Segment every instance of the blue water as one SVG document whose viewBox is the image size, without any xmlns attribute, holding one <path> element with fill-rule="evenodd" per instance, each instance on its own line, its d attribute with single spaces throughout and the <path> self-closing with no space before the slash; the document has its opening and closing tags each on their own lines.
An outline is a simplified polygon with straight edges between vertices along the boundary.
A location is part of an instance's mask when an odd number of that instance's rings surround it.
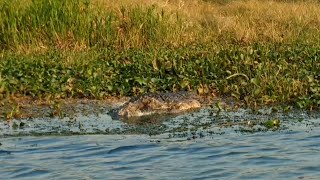
<svg viewBox="0 0 320 180">
<path fill-rule="evenodd" d="M 93 135 L 71 136 L 25 137 L 2 138 L 0 149 L 0 179 L 130 179 L 269 179 L 273 178 L 280 179 L 320 179 L 320 136 L 319 131 L 306 132 L 302 131 L 294 132 L 269 132 L 250 134 L 243 134 L 233 133 L 189 140 L 185 140 L 158 136 L 153 137 L 142 135 Z"/>
<path fill-rule="evenodd" d="M 205 110 L 161 121 L 157 124 L 151 123 L 124 122 L 113 119 L 106 115 L 81 117 L 77 119 L 45 119 L 21 120 L 26 124 L 22 127 L 13 128 L 12 123 L 20 124 L 18 120 L 14 120 L 8 124 L 0 121 L 0 179 L 100 179 L 217 179 L 320 179 L 320 121 L 319 114 L 312 116 L 305 113 L 284 114 L 275 114 L 253 115 L 245 111 L 212 116 L 209 112 Z M 280 129 L 259 130 L 262 126 L 246 127 L 247 120 L 254 121 L 275 118 L 282 120 Z M 225 127 L 225 122 L 235 123 L 230 127 Z M 67 136 L 67 134 L 80 133 L 84 135 L 77 135 Z M 41 136 L 35 136 L 34 132 L 42 132 Z M 86 133 L 93 133 L 96 135 L 86 135 Z M 243 128 L 236 124 L 244 124 Z M 247 130 L 257 129 L 251 132 Z"/>
</svg>

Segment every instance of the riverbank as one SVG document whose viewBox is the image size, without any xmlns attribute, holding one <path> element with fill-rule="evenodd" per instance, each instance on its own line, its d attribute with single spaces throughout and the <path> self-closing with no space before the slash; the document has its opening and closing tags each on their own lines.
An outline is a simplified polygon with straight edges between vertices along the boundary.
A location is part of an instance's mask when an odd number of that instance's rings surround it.
<svg viewBox="0 0 320 180">
<path fill-rule="evenodd" d="M 32 1 L 25 0 L 25 6 L 15 6 L 15 1 L 1 1 L 0 6 L 1 45 L 0 60 L 0 98 L 2 107 L 11 104 L 9 114 L 18 104 L 11 99 L 26 96 L 33 99 L 49 99 L 56 103 L 71 98 L 75 99 L 84 98 L 100 100 L 116 97 L 132 96 L 150 92 L 173 92 L 182 90 L 196 91 L 201 95 L 212 95 L 232 97 L 246 106 L 255 107 L 267 105 L 285 105 L 289 108 L 294 107 L 313 110 L 320 106 L 320 68 L 319 53 L 320 47 L 319 34 L 320 4 L 312 1 L 304 2 L 269 1 L 221 1 L 217 2 L 205 1 L 172 1 L 146 2 L 142 1 L 109 3 L 97 0 L 93 1 L 48 1 L 40 0 Z"/>
</svg>

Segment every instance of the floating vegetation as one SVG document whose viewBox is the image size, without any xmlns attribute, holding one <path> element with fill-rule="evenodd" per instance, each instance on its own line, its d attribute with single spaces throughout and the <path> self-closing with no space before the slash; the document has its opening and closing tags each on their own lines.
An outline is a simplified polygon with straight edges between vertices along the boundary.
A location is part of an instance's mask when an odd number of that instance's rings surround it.
<svg viewBox="0 0 320 180">
<path fill-rule="evenodd" d="M 274 128 L 279 128 L 281 123 L 279 119 L 271 119 L 273 120 L 268 120 L 262 123 L 265 127 L 269 129 Z"/>
<path fill-rule="evenodd" d="M 107 50 L 99 52 L 88 52 L 76 54 L 76 62 L 72 65 L 66 62 L 69 56 L 61 57 L 61 53 L 40 55 L 6 55 L 0 62 L 0 69 L 2 93 L 3 98 L 13 95 L 22 95 L 34 97 L 42 97 L 51 96 L 55 98 L 65 98 L 69 97 L 76 98 L 86 97 L 99 99 L 111 96 L 130 96 L 150 92 L 164 92 L 184 90 L 195 90 L 206 87 L 208 94 L 217 92 L 221 95 L 227 95 L 244 102 L 250 106 L 283 103 L 295 104 L 302 108 L 316 109 L 320 104 L 319 77 L 313 76 L 315 83 L 310 83 L 309 78 L 320 71 L 320 63 L 313 60 L 319 56 L 311 46 L 296 46 L 281 47 L 278 51 L 269 46 L 237 47 L 224 48 L 214 53 L 202 54 L 197 48 L 159 49 L 156 57 L 151 54 L 153 50 L 143 50 L 113 51 Z M 243 72 L 250 80 L 241 76 L 235 76 L 230 79 L 226 78 L 235 73 Z M 152 67 L 154 58 L 157 58 L 157 69 Z M 293 53 L 292 48 L 297 48 Z M 128 61 L 125 65 L 124 61 Z"/>
</svg>

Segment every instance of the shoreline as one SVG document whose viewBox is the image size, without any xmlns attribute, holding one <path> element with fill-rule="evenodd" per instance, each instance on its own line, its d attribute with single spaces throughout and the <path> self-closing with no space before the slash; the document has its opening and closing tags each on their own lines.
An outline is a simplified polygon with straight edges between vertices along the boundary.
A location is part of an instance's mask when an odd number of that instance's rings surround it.
<svg viewBox="0 0 320 180">
<path fill-rule="evenodd" d="M 13 119 L 26 119 L 30 118 L 53 117 L 57 117 L 61 118 L 66 117 L 71 117 L 77 114 L 97 114 L 100 110 L 111 109 L 111 110 L 119 108 L 126 103 L 135 96 L 129 97 L 123 97 L 109 96 L 108 98 L 100 99 L 76 98 L 57 99 L 47 98 L 40 99 L 38 98 L 33 98 L 29 96 L 13 96 L 9 98 L 1 101 L 0 112 L 3 112 L 0 115 L 0 119 L 9 121 Z M 206 96 L 202 95 L 197 97 L 201 105 L 201 108 L 205 107 L 212 106 L 214 102 L 218 103 L 222 102 L 221 99 L 215 96 L 211 95 Z"/>
<path fill-rule="evenodd" d="M 107 98 L 101 99 L 77 98 L 56 99 L 34 98 L 27 96 L 17 96 L 15 97 L 11 97 L 5 100 L 0 101 L 0 110 L 3 114 L 0 114 L 0 120 L 5 120 L 10 121 L 14 119 L 18 120 L 22 119 L 43 118 L 66 118 L 64 117 L 72 118 L 88 114 L 98 114 L 107 110 L 116 110 L 129 101 L 135 96 L 129 97 L 121 97 L 111 96 Z M 304 110 L 290 105 L 284 104 L 280 104 L 258 105 L 254 107 L 247 106 L 245 102 L 237 100 L 233 97 L 205 96 L 204 95 L 197 97 L 202 107 L 199 109 L 207 108 L 216 109 L 213 111 L 236 111 L 241 108 L 250 109 L 253 111 L 257 111 L 261 109 L 270 108 L 275 112 L 282 111 L 285 113 L 300 110 Z M 131 117 L 132 121 L 139 121 L 144 118 L 136 117 Z M 180 113 L 176 115 L 187 113 L 188 111 Z M 308 112 L 318 112 L 316 110 Z M 170 116 L 176 116 L 174 114 Z"/>
<path fill-rule="evenodd" d="M 220 96 L 233 98 L 249 107 L 256 107 L 285 104 L 292 107 L 310 110 L 319 109 L 320 105 L 320 37 L 320 30 L 317 26 L 320 22 L 320 3 L 315 1 L 301 2 L 245 0 L 225 1 L 197 1 L 187 0 L 182 2 L 161 0 L 149 2 L 139 0 L 109 3 L 105 1 L 95 0 L 53 1 L 49 3 L 45 0 L 27 0 L 18 6 L 15 1 L 5 0 L 0 3 L 0 40 L 0 101 L 19 95 L 54 101 L 71 98 L 106 99 L 110 97 L 129 97 L 151 92 L 196 91 L 199 95 L 215 92 Z"/>
</svg>

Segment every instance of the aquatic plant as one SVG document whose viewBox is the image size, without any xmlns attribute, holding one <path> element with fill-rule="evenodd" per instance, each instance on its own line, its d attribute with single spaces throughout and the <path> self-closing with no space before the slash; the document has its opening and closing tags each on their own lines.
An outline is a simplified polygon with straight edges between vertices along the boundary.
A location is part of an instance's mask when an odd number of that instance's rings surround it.
<svg viewBox="0 0 320 180">
<path fill-rule="evenodd" d="M 320 43 L 320 31 L 318 27 L 320 16 L 319 3 L 310 1 L 293 3 L 269 1 L 222 1 L 218 3 L 207 1 L 185 1 L 184 3 L 160 1 L 152 4 L 148 3 L 136 5 L 139 0 L 111 4 L 100 0 L 76 0 L 72 1 L 60 0 L 26 0 L 22 3 L 15 0 L 5 0 L 0 2 L 0 99 L 21 95 L 39 98 L 49 96 L 58 99 L 70 97 L 75 98 L 105 98 L 109 96 L 130 96 L 150 92 L 161 92 L 185 90 L 193 90 L 201 94 L 215 93 L 230 96 L 252 107 L 261 105 L 278 104 L 296 105 L 301 108 L 314 109 L 319 107 L 320 103 L 319 77 L 320 71 L 319 55 Z"/>
</svg>

